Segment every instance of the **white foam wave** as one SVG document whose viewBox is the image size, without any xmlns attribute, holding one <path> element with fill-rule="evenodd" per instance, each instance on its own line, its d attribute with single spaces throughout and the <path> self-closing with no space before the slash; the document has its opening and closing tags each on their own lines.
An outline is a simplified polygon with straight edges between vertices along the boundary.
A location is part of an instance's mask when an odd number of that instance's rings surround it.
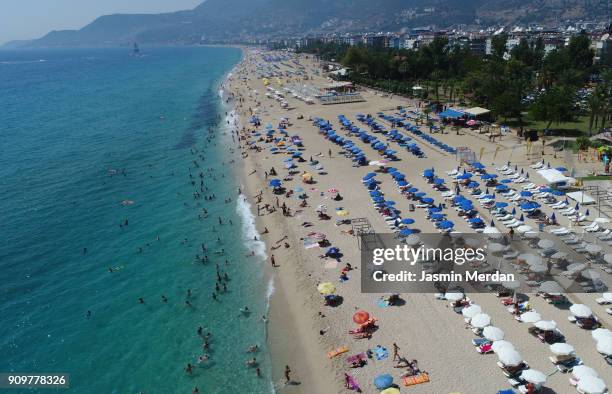
<svg viewBox="0 0 612 394">
<path fill-rule="evenodd" d="M 255 221 L 255 217 L 251 210 L 251 205 L 247 200 L 244 195 L 241 194 L 238 199 L 236 206 L 237 213 L 242 218 L 242 232 L 245 244 L 248 249 L 254 252 L 255 255 L 260 257 L 264 260 L 267 259 L 266 246 L 264 242 L 260 240 L 260 235 L 257 230 Z"/>
<path fill-rule="evenodd" d="M 14 65 L 23 64 L 40 63 L 47 62 L 47 60 L 45 59 L 40 59 L 36 60 L 32 60 L 12 61 L 0 61 L 0 64 L 3 65 Z"/>
</svg>

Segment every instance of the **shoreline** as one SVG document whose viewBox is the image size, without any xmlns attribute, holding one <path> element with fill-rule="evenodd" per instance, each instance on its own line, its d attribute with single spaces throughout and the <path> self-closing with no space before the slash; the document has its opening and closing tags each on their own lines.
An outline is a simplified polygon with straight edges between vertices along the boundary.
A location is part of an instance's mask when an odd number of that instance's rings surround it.
<svg viewBox="0 0 612 394">
<path fill-rule="evenodd" d="M 304 257 L 292 259 L 292 252 L 300 252 L 297 244 L 287 251 L 283 250 L 271 251 L 273 241 L 270 237 L 272 233 L 284 233 L 292 240 L 298 240 L 282 217 L 275 215 L 258 216 L 252 209 L 256 204 L 253 197 L 262 190 L 268 199 L 272 198 L 261 175 L 264 170 L 261 163 L 256 160 L 254 154 L 242 160 L 241 170 L 237 171 L 238 181 L 249 204 L 260 235 L 260 239 L 265 245 L 267 257 L 263 262 L 264 279 L 268 285 L 268 294 L 272 283 L 273 291 L 268 301 L 267 343 L 272 366 L 271 377 L 274 392 L 311 392 L 320 393 L 337 391 L 338 375 L 331 375 L 318 361 L 318 357 L 325 353 L 325 348 L 315 334 L 316 330 L 312 326 L 313 319 L 317 314 L 316 306 L 320 302 L 304 291 L 315 286 L 314 282 L 300 276 L 302 273 L 298 264 L 290 265 L 290 260 L 305 261 Z M 226 93 L 237 92 L 229 86 L 237 72 L 244 66 L 248 48 L 238 47 L 243 52 L 242 60 L 228 74 L 222 83 L 228 88 Z M 236 123 L 232 128 L 239 131 L 244 127 L 248 127 L 245 115 L 232 102 L 225 105 L 230 105 L 235 114 Z M 286 261 L 285 268 L 270 269 L 269 262 L 273 251 L 277 261 Z M 293 370 L 292 376 L 293 384 L 285 385 L 283 372 L 286 364 Z M 276 229 L 269 234 L 261 236 L 263 228 Z M 252 175 L 252 170 L 259 170 Z M 314 342 L 318 345 L 313 348 Z"/>
</svg>

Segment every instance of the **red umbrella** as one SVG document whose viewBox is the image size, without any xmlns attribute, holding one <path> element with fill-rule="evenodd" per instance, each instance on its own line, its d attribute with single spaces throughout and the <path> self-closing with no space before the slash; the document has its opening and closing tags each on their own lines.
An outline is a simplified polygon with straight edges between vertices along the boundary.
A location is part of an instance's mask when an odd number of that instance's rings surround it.
<svg viewBox="0 0 612 394">
<path fill-rule="evenodd" d="M 353 316 L 353 321 L 358 324 L 362 324 L 368 321 L 370 317 L 368 312 L 362 310 L 358 310 Z"/>
</svg>

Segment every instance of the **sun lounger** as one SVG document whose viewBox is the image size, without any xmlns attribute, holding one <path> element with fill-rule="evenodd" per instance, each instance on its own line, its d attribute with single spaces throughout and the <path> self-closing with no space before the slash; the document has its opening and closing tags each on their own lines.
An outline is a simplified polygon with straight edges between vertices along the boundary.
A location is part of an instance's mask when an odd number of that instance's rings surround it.
<svg viewBox="0 0 612 394">
<path fill-rule="evenodd" d="M 347 346 L 343 346 L 328 352 L 327 355 L 329 359 L 331 359 L 337 356 L 347 352 L 349 351 L 349 348 Z"/>
<path fill-rule="evenodd" d="M 534 169 L 542 169 L 540 168 L 544 167 L 544 163 L 542 162 L 538 162 L 529 166 Z"/>
<path fill-rule="evenodd" d="M 428 373 L 424 372 L 414 376 L 408 376 L 403 378 L 403 382 L 406 387 L 420 384 L 429 382 L 430 380 Z"/>
<path fill-rule="evenodd" d="M 600 305 L 607 305 L 612 304 L 612 301 L 607 300 L 609 299 L 601 298 L 597 298 L 595 301 Z"/>
</svg>

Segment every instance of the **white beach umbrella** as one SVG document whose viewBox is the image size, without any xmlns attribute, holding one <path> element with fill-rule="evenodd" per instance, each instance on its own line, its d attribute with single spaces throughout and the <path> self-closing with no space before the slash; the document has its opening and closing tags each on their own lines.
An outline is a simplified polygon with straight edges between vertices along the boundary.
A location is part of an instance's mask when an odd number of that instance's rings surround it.
<svg viewBox="0 0 612 394">
<path fill-rule="evenodd" d="M 535 273 L 540 273 L 545 272 L 547 271 L 547 267 L 545 265 L 541 264 L 532 264 L 534 265 L 530 265 L 529 270 Z"/>
<path fill-rule="evenodd" d="M 576 272 L 578 272 L 586 268 L 586 265 L 583 263 L 571 263 L 573 264 L 569 264 L 566 268 L 567 271 Z"/>
<path fill-rule="evenodd" d="M 541 330 L 546 331 L 551 331 L 555 329 L 557 325 L 555 321 L 551 320 L 547 321 L 548 320 L 541 320 L 535 323 L 534 322 L 534 326 Z"/>
<path fill-rule="evenodd" d="M 512 281 L 505 281 L 501 282 L 501 285 L 505 288 L 511 290 L 515 290 L 519 288 L 520 288 L 521 284 L 520 281 L 514 280 Z"/>
<path fill-rule="evenodd" d="M 584 365 L 578 365 L 573 368 L 571 374 L 572 372 L 572 376 L 579 380 L 588 377 L 598 377 L 598 373 L 592 368 Z"/>
<path fill-rule="evenodd" d="M 481 313 L 482 311 L 481 307 L 479 305 L 473 304 L 475 305 L 470 305 L 470 306 L 463 309 L 462 310 L 462 315 L 467 318 L 471 318 L 470 319 L 476 315 Z"/>
<path fill-rule="evenodd" d="M 504 332 L 500 328 L 492 326 L 488 326 L 483 329 L 483 337 L 491 341 L 495 341 L 502 340 L 504 337 Z"/>
<path fill-rule="evenodd" d="M 524 380 L 538 386 L 542 385 L 546 382 L 547 378 L 547 376 L 543 373 L 537 370 L 531 369 L 526 369 L 528 370 L 524 370 L 521 374 L 520 377 Z"/>
<path fill-rule="evenodd" d="M 524 233 L 521 235 L 525 238 L 533 239 L 538 238 L 539 234 L 536 232 L 532 231 L 528 231 Z"/>
<path fill-rule="evenodd" d="M 541 258 L 533 254 L 529 253 L 522 253 L 524 254 L 520 254 L 517 258 L 519 260 L 524 260 L 528 265 L 538 264 L 541 262 Z"/>
<path fill-rule="evenodd" d="M 550 346 L 550 350 L 553 354 L 561 356 L 565 356 L 573 354 L 575 350 L 574 347 L 566 343 L 555 343 L 551 345 Z"/>
<path fill-rule="evenodd" d="M 597 254 L 601 252 L 602 251 L 602 247 L 600 245 L 594 244 L 587 244 L 585 247 L 586 252 L 592 254 Z"/>
<path fill-rule="evenodd" d="M 554 242 L 551 240 L 547 239 L 543 239 L 539 241 L 538 242 L 537 246 L 543 249 L 548 249 L 553 247 L 554 246 Z"/>
<path fill-rule="evenodd" d="M 419 244 L 420 242 L 420 238 L 418 235 L 412 234 L 405 238 L 405 243 L 410 246 L 414 246 Z"/>
<path fill-rule="evenodd" d="M 601 274 L 597 271 L 593 269 L 588 269 L 581 272 L 581 276 L 587 279 L 592 280 L 599 279 L 601 278 Z"/>
<path fill-rule="evenodd" d="M 609 337 L 603 338 L 597 342 L 597 347 L 596 347 L 598 352 L 605 355 L 612 355 L 612 336 L 607 336 Z"/>
<path fill-rule="evenodd" d="M 479 328 L 483 328 L 489 325 L 490 325 L 491 319 L 489 315 L 484 313 L 480 313 L 472 317 L 470 324 L 474 327 Z"/>
<path fill-rule="evenodd" d="M 612 333 L 609 329 L 603 328 L 598 328 L 594 330 L 593 329 L 592 333 L 592 337 L 595 341 L 599 341 L 608 337 L 612 337 Z"/>
<path fill-rule="evenodd" d="M 555 281 L 546 281 L 541 283 L 538 289 L 539 292 L 546 293 L 562 293 L 563 291 L 562 287 Z"/>
<path fill-rule="evenodd" d="M 516 366 L 520 364 L 523 360 L 522 356 L 513 348 L 504 347 L 497 352 L 498 357 L 500 362 L 506 366 Z"/>
<path fill-rule="evenodd" d="M 527 323 L 535 323 L 541 320 L 541 315 L 538 313 L 534 311 L 528 311 L 530 312 L 526 312 L 521 315 L 520 316 L 521 321 Z"/>
<path fill-rule="evenodd" d="M 486 236 L 492 239 L 498 239 L 502 238 L 503 235 L 497 228 L 493 227 L 485 227 L 483 230 L 483 234 L 488 235 Z"/>
<path fill-rule="evenodd" d="M 605 382 L 601 379 L 597 377 L 587 376 L 582 378 L 578 381 L 577 388 L 581 393 L 588 394 L 603 394 L 606 390 L 606 386 Z"/>
<path fill-rule="evenodd" d="M 567 257 L 567 253 L 565 252 L 555 252 L 550 258 L 555 260 L 559 260 L 563 259 Z"/>
<path fill-rule="evenodd" d="M 612 253 L 608 253 L 603 256 L 604 261 L 609 264 L 612 263 Z"/>
<path fill-rule="evenodd" d="M 570 307 L 570 311 L 575 317 L 585 318 L 589 317 L 593 314 L 591 309 L 587 306 L 583 304 L 574 304 Z"/>
<path fill-rule="evenodd" d="M 465 297 L 464 293 L 455 291 L 453 291 L 445 293 L 445 298 L 448 300 L 453 301 L 457 301 L 462 299 Z"/>
<path fill-rule="evenodd" d="M 609 302 L 612 302 L 612 292 L 606 292 L 608 293 L 603 293 L 602 296 L 603 299 Z"/>
<path fill-rule="evenodd" d="M 487 247 L 490 252 L 493 253 L 498 253 L 506 249 L 507 248 L 503 245 L 498 243 L 489 243 Z"/>
<path fill-rule="evenodd" d="M 609 223 L 610 223 L 610 219 L 602 217 L 597 217 L 599 218 L 594 219 L 594 222 L 602 224 Z"/>
<path fill-rule="evenodd" d="M 511 349 L 515 349 L 513 344 L 505 340 L 497 340 L 499 341 L 494 341 L 491 347 L 494 352 L 497 353 L 501 351 L 502 349 L 506 348 Z"/>
<path fill-rule="evenodd" d="M 517 232 L 521 233 L 525 233 L 529 232 L 533 230 L 532 227 L 531 227 L 527 225 L 522 225 L 517 228 Z"/>
</svg>

